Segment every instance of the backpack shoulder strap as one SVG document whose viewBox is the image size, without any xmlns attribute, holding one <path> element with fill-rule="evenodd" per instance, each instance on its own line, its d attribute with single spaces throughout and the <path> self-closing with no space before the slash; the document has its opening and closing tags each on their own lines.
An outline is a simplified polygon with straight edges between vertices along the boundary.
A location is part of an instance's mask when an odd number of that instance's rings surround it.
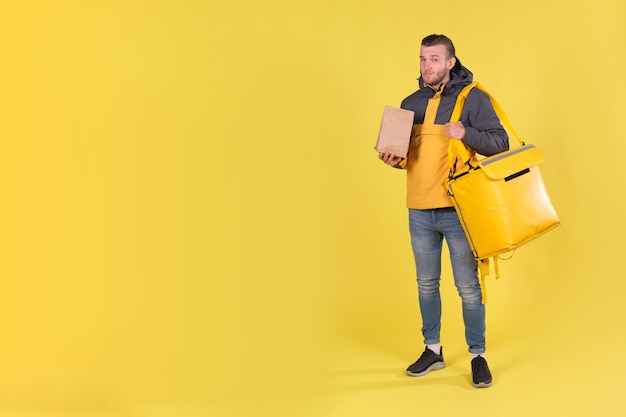
<svg viewBox="0 0 626 417">
<path fill-rule="evenodd" d="M 452 177 L 455 165 L 457 152 L 460 155 L 461 159 L 464 163 L 468 163 L 470 158 L 469 154 L 461 140 L 451 138 L 448 149 L 448 158 L 450 169 L 450 175 Z M 465 101 L 470 92 L 478 83 L 474 81 L 463 88 L 457 97 L 457 99 L 450 120 L 453 123 L 459 121 Z"/>
<path fill-rule="evenodd" d="M 495 111 L 504 127 L 510 132 L 511 132 L 521 145 L 524 146 L 525 144 L 513 127 L 509 119 L 504 110 L 491 94 L 480 84 L 476 82 L 475 86 L 489 97 L 491 103 Z"/>
<path fill-rule="evenodd" d="M 459 122 L 465 101 L 471 90 L 471 89 L 475 87 L 483 92 L 488 96 L 495 111 L 502 124 L 517 140 L 521 146 L 525 145 L 524 141 L 522 140 L 513 127 L 508 117 L 501 106 L 495 99 L 482 85 L 475 81 L 474 81 L 462 89 L 457 98 L 456 103 L 449 122 Z M 456 160 L 456 154 L 460 155 L 463 162 L 467 163 L 469 160 L 469 154 L 461 140 L 451 138 L 448 150 L 448 156 L 450 167 L 453 167 Z"/>
<path fill-rule="evenodd" d="M 490 272 L 490 262 L 489 258 L 486 258 L 478 260 L 478 269 L 480 281 L 482 298 L 482 304 L 486 304 L 487 299 L 486 282 L 486 278 Z M 495 278 L 499 280 L 500 275 L 497 256 L 492 256 L 495 272 Z"/>
<path fill-rule="evenodd" d="M 456 103 L 449 121 L 453 123 L 459 121 L 465 101 L 471 89 L 479 84 L 475 81 L 474 81 L 463 88 L 457 97 Z"/>
</svg>

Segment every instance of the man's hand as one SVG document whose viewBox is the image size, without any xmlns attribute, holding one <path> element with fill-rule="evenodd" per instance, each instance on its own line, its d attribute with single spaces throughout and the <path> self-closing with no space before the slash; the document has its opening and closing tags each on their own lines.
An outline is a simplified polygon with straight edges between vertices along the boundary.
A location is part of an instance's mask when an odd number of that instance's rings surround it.
<svg viewBox="0 0 626 417">
<path fill-rule="evenodd" d="M 454 123 L 450 123 L 450 122 L 445 124 L 445 131 L 447 136 L 454 139 L 461 139 L 465 136 L 466 130 L 466 129 L 462 123 L 462 122 L 459 121 Z"/>
<path fill-rule="evenodd" d="M 403 157 L 397 156 L 392 153 L 387 153 L 379 152 L 379 159 L 380 159 L 386 164 L 391 166 L 395 166 L 402 161 Z"/>
</svg>

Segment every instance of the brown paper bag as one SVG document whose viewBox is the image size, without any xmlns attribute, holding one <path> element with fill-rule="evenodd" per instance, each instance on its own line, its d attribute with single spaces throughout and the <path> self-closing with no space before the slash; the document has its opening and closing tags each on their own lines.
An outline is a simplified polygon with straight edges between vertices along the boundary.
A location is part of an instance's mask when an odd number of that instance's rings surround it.
<svg viewBox="0 0 626 417">
<path fill-rule="evenodd" d="M 390 106 L 385 106 L 376 145 L 374 149 L 380 152 L 389 153 L 406 158 L 408 151 L 414 117 L 414 111 L 397 108 Z"/>
</svg>

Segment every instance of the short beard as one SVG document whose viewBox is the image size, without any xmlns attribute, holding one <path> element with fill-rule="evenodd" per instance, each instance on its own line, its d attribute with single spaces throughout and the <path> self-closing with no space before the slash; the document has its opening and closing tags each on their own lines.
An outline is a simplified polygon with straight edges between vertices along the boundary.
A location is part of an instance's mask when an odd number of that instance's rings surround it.
<svg viewBox="0 0 626 417">
<path fill-rule="evenodd" d="M 446 76 L 443 76 L 436 79 L 435 82 L 426 83 L 426 82 L 423 77 L 422 79 L 424 80 L 425 84 L 427 84 L 434 87 L 438 87 L 442 84 L 445 77 Z"/>
</svg>

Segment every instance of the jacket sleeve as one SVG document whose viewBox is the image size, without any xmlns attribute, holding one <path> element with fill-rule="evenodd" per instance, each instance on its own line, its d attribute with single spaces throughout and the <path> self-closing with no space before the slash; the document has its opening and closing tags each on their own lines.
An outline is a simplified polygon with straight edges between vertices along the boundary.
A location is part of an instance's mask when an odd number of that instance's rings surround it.
<svg viewBox="0 0 626 417">
<path fill-rule="evenodd" d="M 492 105 L 488 96 L 483 92 L 474 87 L 468 96 L 461 117 L 461 121 L 467 130 L 462 140 L 466 145 L 481 155 L 488 156 L 505 151 L 509 149 L 509 143 L 508 136 L 499 119 Z"/>
</svg>

